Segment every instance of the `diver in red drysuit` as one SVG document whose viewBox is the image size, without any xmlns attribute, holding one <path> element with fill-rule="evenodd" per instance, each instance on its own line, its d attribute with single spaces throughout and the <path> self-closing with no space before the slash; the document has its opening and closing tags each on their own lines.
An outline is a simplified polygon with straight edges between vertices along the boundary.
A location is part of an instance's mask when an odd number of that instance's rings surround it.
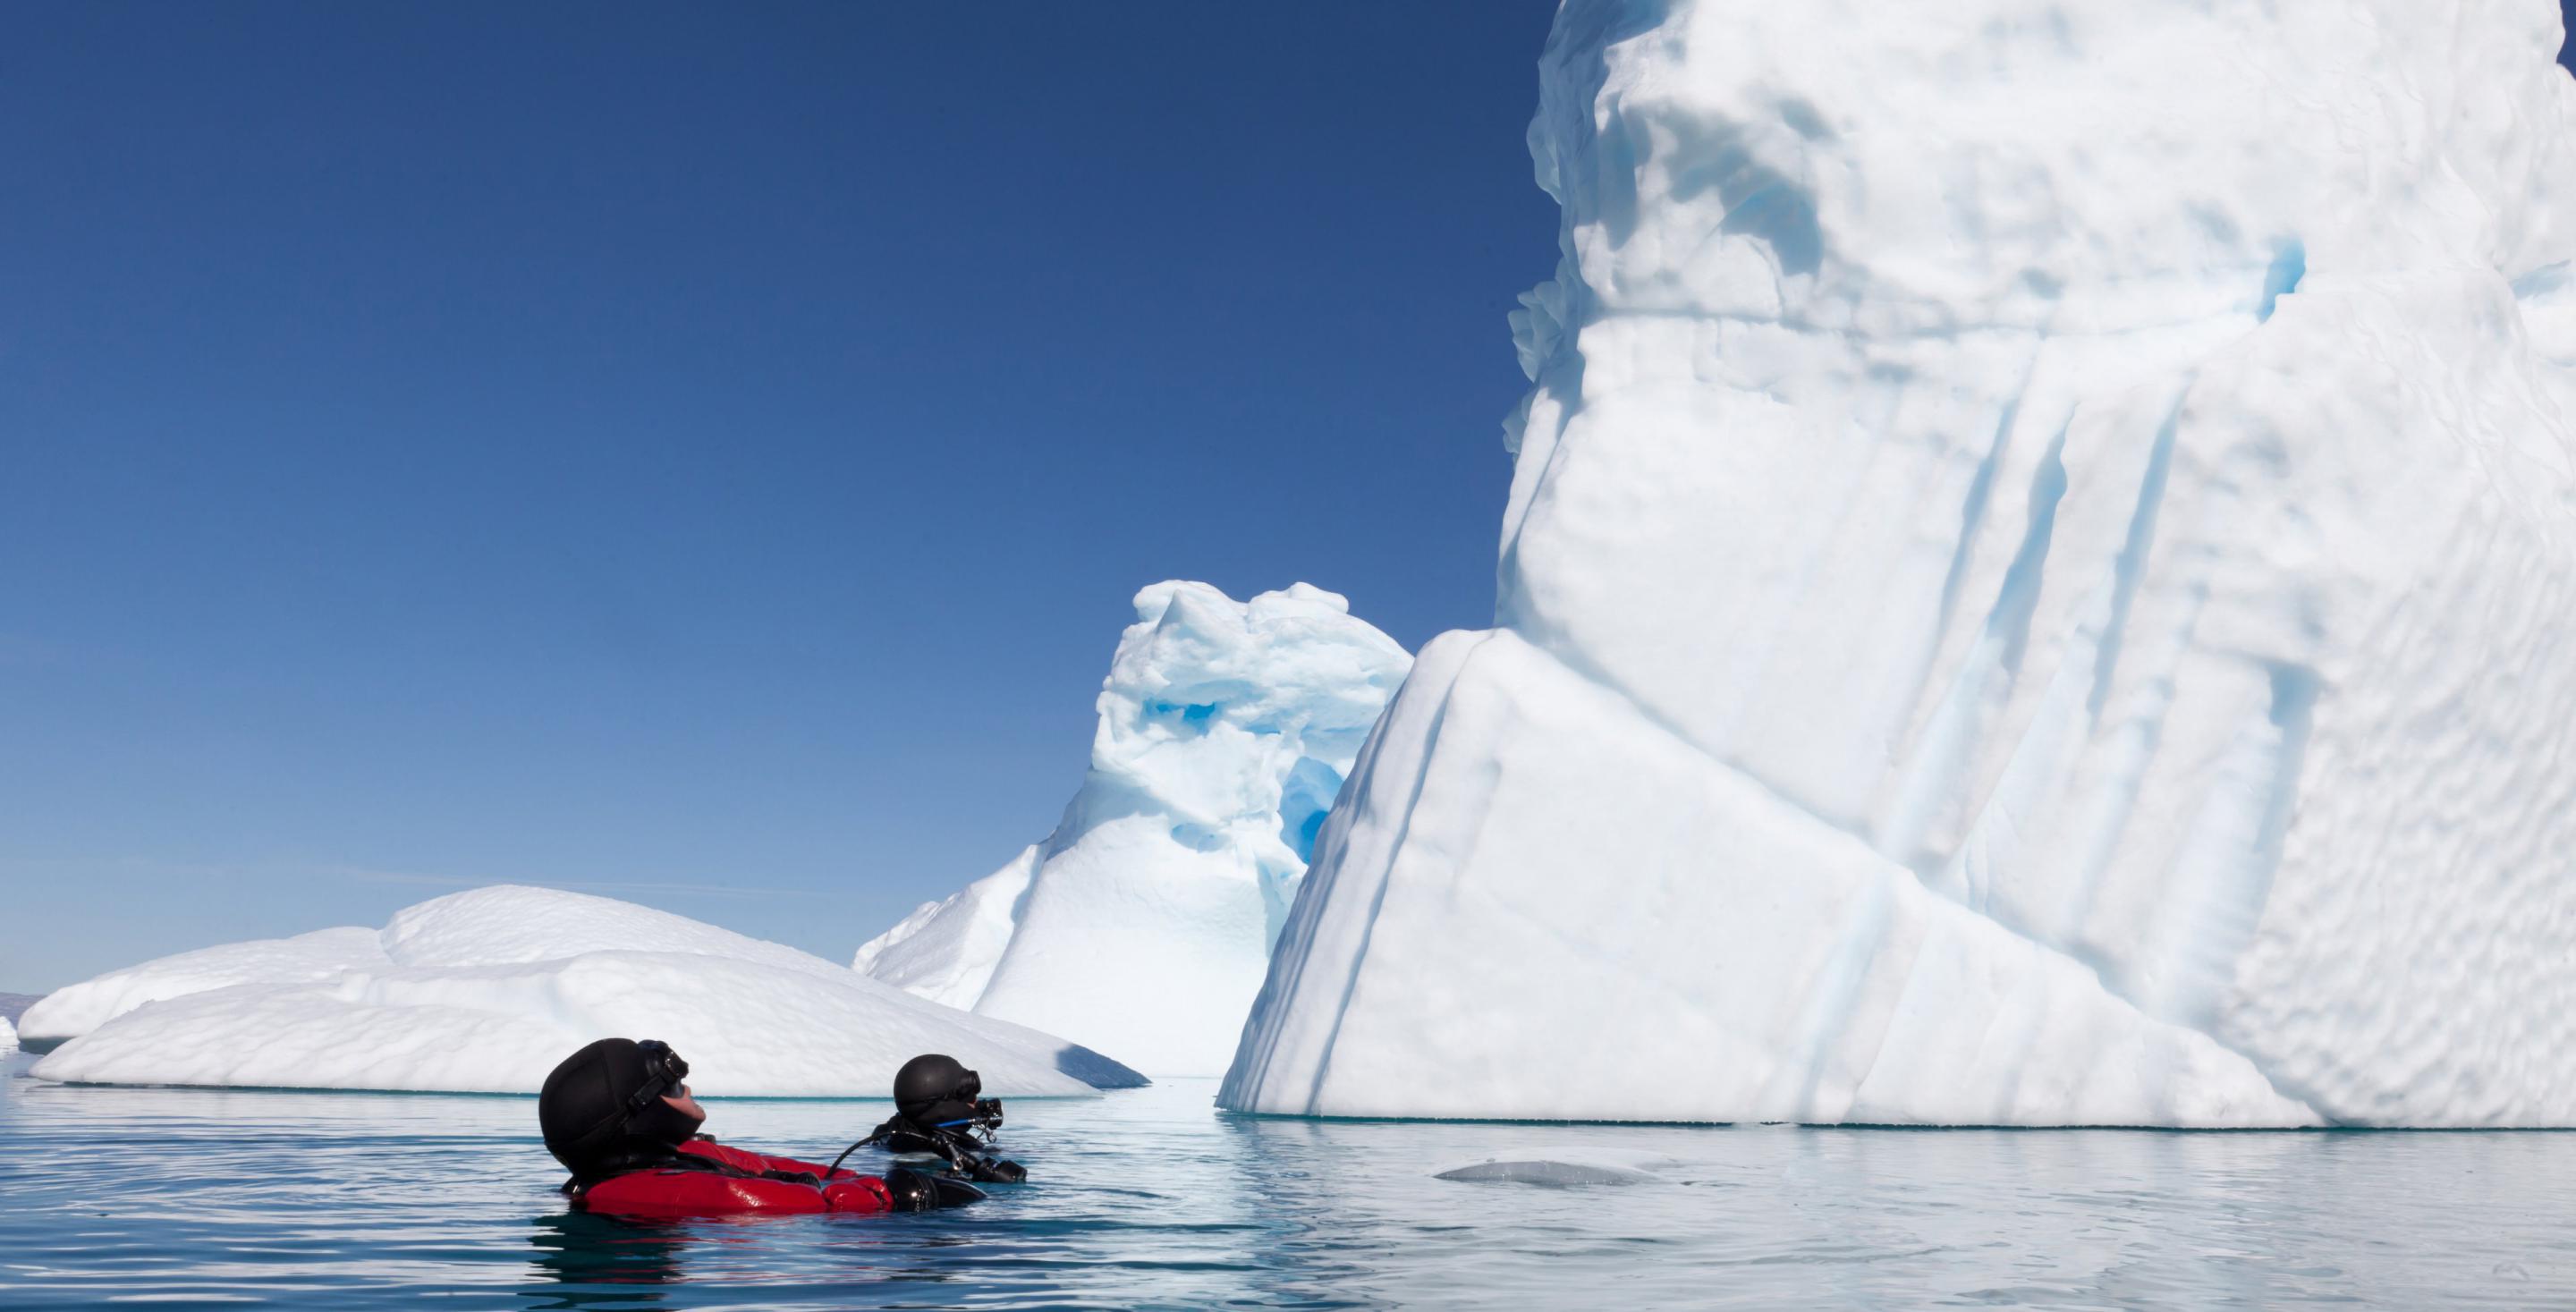
<svg viewBox="0 0 2576 1312">
<path fill-rule="evenodd" d="M 964 1181 L 897 1167 L 879 1177 L 827 1167 L 728 1147 L 696 1132 L 706 1116 L 684 1083 L 689 1067 L 666 1043 L 605 1038 L 582 1048 L 549 1073 L 539 1097 L 539 1118 L 546 1147 L 574 1176 L 562 1187 L 576 1210 L 623 1216 L 666 1217 L 765 1213 L 871 1212 L 923 1210 L 973 1201 L 985 1195 Z"/>
</svg>

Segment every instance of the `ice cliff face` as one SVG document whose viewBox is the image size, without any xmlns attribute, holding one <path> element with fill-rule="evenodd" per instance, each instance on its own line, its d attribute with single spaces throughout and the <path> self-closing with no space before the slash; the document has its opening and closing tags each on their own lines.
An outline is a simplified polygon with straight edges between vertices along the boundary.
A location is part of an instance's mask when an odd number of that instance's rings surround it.
<svg viewBox="0 0 2576 1312">
<path fill-rule="evenodd" d="M 1518 468 L 1503 527 L 1497 628 L 1435 639 L 1358 766 L 1248 1025 L 1220 1101 L 1237 1109 L 1322 1114 L 1986 1123 L 2521 1125 L 2576 1123 L 2576 339 L 2576 166 L 2557 14 L 2542 0 L 2129 0 L 2116 4 L 1568 0 L 1547 45 L 1531 142 L 1540 182 L 1563 203 L 1562 263 L 1513 319 L 1532 394 L 1509 428 Z"/>
<path fill-rule="evenodd" d="M 1236 603 L 1205 583 L 1165 582 L 1140 591 L 1102 692 L 1089 773 L 1053 835 L 992 875 L 912 916 L 858 951 L 857 969 L 947 1004 L 1065 1034 L 1152 1074 L 1213 1074 L 1224 1069 L 1322 824 L 1362 742 L 1411 662 L 1399 644 L 1348 613 L 1344 598 L 1303 584 Z"/>
<path fill-rule="evenodd" d="M 1056 1096 L 1144 1082 L 1131 1069 L 1046 1034 L 937 1006 L 805 953 L 635 904 L 549 889 L 497 886 L 444 896 L 400 911 L 381 931 L 355 927 L 189 952 L 111 973 L 54 993 L 24 1016 L 29 1036 L 68 1040 L 32 1068 L 38 1078 L 69 1082 L 533 1093 L 556 1062 L 590 1040 L 611 1036 L 663 1038 L 692 1061 L 692 1085 L 707 1095 L 886 1097 L 899 1064 L 922 1051 L 950 1052 L 981 1071 L 987 1089 Z"/>
</svg>

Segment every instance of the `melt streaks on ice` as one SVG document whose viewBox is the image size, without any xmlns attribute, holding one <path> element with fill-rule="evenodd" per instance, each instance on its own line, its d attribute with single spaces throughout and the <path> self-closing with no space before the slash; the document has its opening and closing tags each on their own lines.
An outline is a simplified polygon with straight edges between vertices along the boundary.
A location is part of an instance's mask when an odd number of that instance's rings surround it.
<svg viewBox="0 0 2576 1312">
<path fill-rule="evenodd" d="M 1568 2 L 1549 40 L 1530 140 L 1540 182 L 1564 205 L 1560 266 L 1511 319 L 1533 392 L 1506 427 L 1516 457 L 1492 634 L 1434 640 L 1335 814 L 1221 1095 L 1234 1108 L 1312 1114 L 2007 1123 L 2519 1125 L 2576 1124 L 2576 875 L 2576 292 L 2576 85 L 2554 64 L 2559 20 L 2544 0 L 1946 5 Z"/>
<path fill-rule="evenodd" d="M 105 975 L 58 992 L 28 1012 L 29 1033 L 70 1040 L 36 1063 L 36 1077 L 67 1082 L 532 1093 L 560 1058 L 599 1036 L 660 1037 L 691 1060 L 693 1086 L 706 1095 L 886 1097 L 898 1065 L 922 1051 L 949 1052 L 979 1070 L 991 1092 L 1058 1096 L 1143 1083 L 1141 1076 L 1099 1054 L 1027 1028 L 937 1005 L 797 950 L 630 903 L 558 890 L 495 885 L 407 907 L 381 931 L 351 928 L 185 953 Z"/>
<path fill-rule="evenodd" d="M 1366 734 L 1411 663 L 1399 644 L 1350 614 L 1344 597 L 1302 584 L 1237 603 L 1206 583 L 1164 582 L 1140 591 L 1098 702 L 1099 718 L 1088 773 L 1054 833 L 995 873 L 913 915 L 859 950 L 855 967 L 927 997 L 1064 1034 L 1154 1074 L 1214 1074 L 1225 1067 L 1322 823 Z"/>
</svg>

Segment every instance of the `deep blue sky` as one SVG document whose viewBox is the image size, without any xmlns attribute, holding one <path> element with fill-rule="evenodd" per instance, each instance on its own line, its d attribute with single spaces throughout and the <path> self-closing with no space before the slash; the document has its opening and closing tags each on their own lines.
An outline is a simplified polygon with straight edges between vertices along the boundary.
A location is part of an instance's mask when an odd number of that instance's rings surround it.
<svg viewBox="0 0 2576 1312">
<path fill-rule="evenodd" d="M 1178 575 L 1245 593 L 1304 579 L 1336 590 L 1406 644 L 1490 618 L 1494 537 L 1508 472 L 1497 423 L 1520 394 L 1503 315 L 1553 265 L 1554 207 L 1532 185 L 1523 143 L 1548 3 L 792 5 L 6 4 L 0 16 L 0 702 L 0 990 L 40 991 L 150 954 L 357 922 L 452 888 L 505 879 L 599 889 L 840 957 L 918 902 L 984 873 L 1048 830 L 1083 770 L 1097 686 L 1136 587 Z"/>
<path fill-rule="evenodd" d="M 917 902 L 983 873 L 1047 830 L 1080 776 L 1096 687 L 1136 586 L 1177 575 L 1248 593 L 1302 579 L 1337 589 L 1406 644 L 1489 618 L 1493 541 L 1507 473 L 1496 424 L 1520 393 L 1502 316 L 1553 264 L 1554 209 L 1531 184 L 1522 143 L 1549 1 L 680 6 L 642 5 L 0 4 L 0 708 L 0 990 L 39 990 L 167 950 L 383 917 L 444 890 L 503 878 L 601 889 L 840 957 Z"/>
</svg>

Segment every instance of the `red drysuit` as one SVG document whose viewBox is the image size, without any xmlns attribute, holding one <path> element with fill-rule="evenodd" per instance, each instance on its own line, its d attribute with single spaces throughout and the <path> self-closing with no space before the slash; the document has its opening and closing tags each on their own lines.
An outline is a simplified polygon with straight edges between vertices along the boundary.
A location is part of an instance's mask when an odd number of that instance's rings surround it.
<svg viewBox="0 0 2576 1312">
<path fill-rule="evenodd" d="M 701 1138 L 679 1145 L 676 1152 L 715 1162 L 728 1169 L 648 1168 L 623 1173 L 571 1191 L 572 1206 L 577 1210 L 620 1216 L 655 1217 L 836 1212 L 871 1213 L 889 1211 L 893 1203 L 882 1179 L 839 1169 L 820 1185 L 762 1177 L 761 1171 L 800 1172 L 821 1178 L 826 1167 L 797 1160 L 754 1153 Z"/>
</svg>

